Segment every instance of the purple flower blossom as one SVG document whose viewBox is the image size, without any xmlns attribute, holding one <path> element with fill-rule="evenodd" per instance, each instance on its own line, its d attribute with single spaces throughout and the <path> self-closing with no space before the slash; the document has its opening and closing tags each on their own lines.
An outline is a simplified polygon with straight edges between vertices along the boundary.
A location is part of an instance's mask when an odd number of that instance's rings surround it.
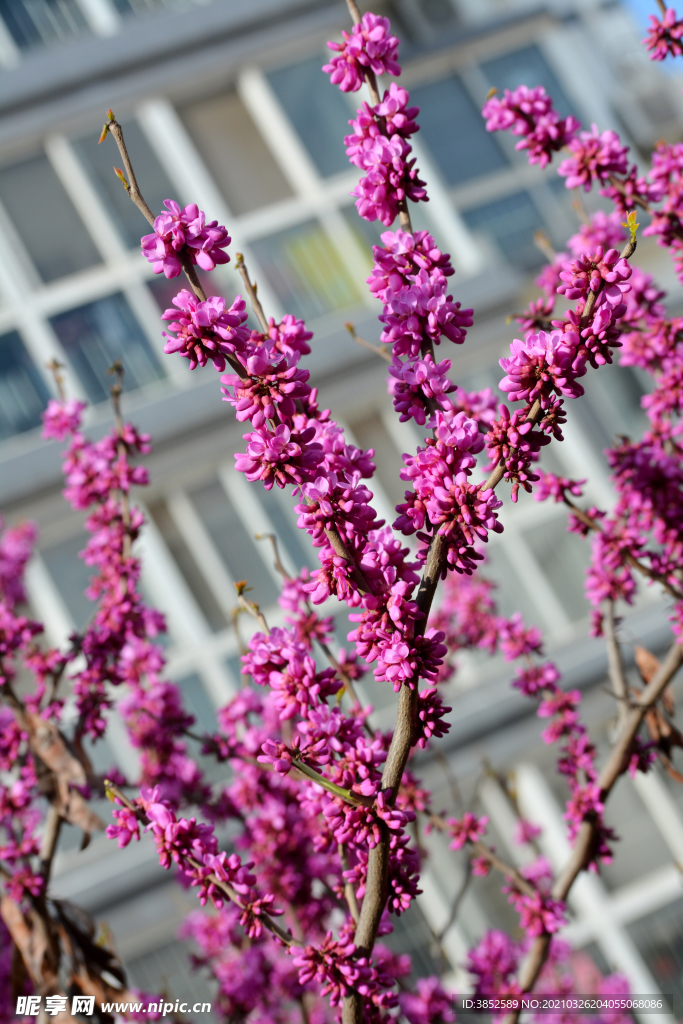
<svg viewBox="0 0 683 1024">
<path fill-rule="evenodd" d="M 344 39 L 343 43 L 327 42 L 328 47 L 337 53 L 322 70 L 330 75 L 330 81 L 339 87 L 342 92 L 356 91 L 360 89 L 364 81 L 365 69 L 371 69 L 375 75 L 389 74 L 397 76 L 402 72 L 398 62 L 398 39 L 392 35 L 389 19 L 366 12 L 359 23 L 354 25 L 351 34 L 343 30 L 342 35 Z"/>
<path fill-rule="evenodd" d="M 296 401 L 307 397 L 312 392 L 307 382 L 310 375 L 309 371 L 297 367 L 299 352 L 287 357 L 265 345 L 255 350 L 237 353 L 236 358 L 246 371 L 245 376 L 226 374 L 221 377 L 221 382 L 229 386 L 221 389 L 224 396 L 223 400 L 228 401 L 235 407 L 237 420 L 241 422 L 250 419 L 255 429 L 276 418 L 283 422 L 290 420 L 296 410 Z"/>
<path fill-rule="evenodd" d="M 448 818 L 446 823 L 451 840 L 450 849 L 457 850 L 462 849 L 467 842 L 474 843 L 478 842 L 485 833 L 489 820 L 487 816 L 477 817 L 470 812 L 466 812 L 461 819 Z"/>
<path fill-rule="evenodd" d="M 43 423 L 42 438 L 63 441 L 68 436 L 77 432 L 80 428 L 82 420 L 82 414 L 87 404 L 75 399 L 60 400 L 50 399 L 47 408 L 42 415 Z"/>
<path fill-rule="evenodd" d="M 154 273 L 163 273 L 168 278 L 178 277 L 182 269 L 181 257 L 183 252 L 191 263 L 199 265 L 205 271 L 212 271 L 217 264 L 226 264 L 230 257 L 223 251 L 230 243 L 231 239 L 226 229 L 215 221 L 206 223 L 205 214 L 193 203 L 181 209 L 174 200 L 164 200 L 167 211 L 161 213 L 155 220 L 153 233 L 141 239 L 142 253 L 152 265 Z"/>
<path fill-rule="evenodd" d="M 678 19 L 676 12 L 673 8 L 667 8 L 665 15 L 661 19 L 654 15 L 649 15 L 650 25 L 647 36 L 642 42 L 646 49 L 650 51 L 650 59 L 656 61 L 662 61 L 668 56 L 676 57 L 683 54 L 683 45 L 681 41 L 683 34 L 683 21 Z"/>
<path fill-rule="evenodd" d="M 451 362 L 447 358 L 437 365 L 429 352 L 424 359 L 404 363 L 395 358 L 389 369 L 390 376 L 389 389 L 393 397 L 393 403 L 402 423 L 413 418 L 420 426 L 425 424 L 428 412 L 425 400 L 433 400 L 443 408 L 450 407 L 450 402 L 444 397 L 454 390 L 455 386 L 446 375 L 451 367 Z"/>
<path fill-rule="evenodd" d="M 562 120 L 553 108 L 552 101 L 542 86 L 532 88 L 522 85 L 513 91 L 505 89 L 502 100 L 495 95 L 490 97 L 483 107 L 482 114 L 486 119 L 487 131 L 510 130 L 514 136 L 522 136 L 515 149 L 528 151 L 530 164 L 539 164 L 543 169 L 552 158 L 553 152 L 561 150 L 573 139 L 576 132 L 580 127 L 580 123 L 572 114 Z"/>
<path fill-rule="evenodd" d="M 566 178 L 566 188 L 583 187 L 584 191 L 589 191 L 594 181 L 605 182 L 612 174 L 625 174 L 627 170 L 627 160 L 626 155 L 629 147 L 623 146 L 616 132 L 609 130 L 599 133 L 597 125 L 593 124 L 590 132 L 584 131 L 570 140 L 569 146 L 572 156 L 564 160 L 558 168 L 558 173 Z"/>
<path fill-rule="evenodd" d="M 191 371 L 198 366 L 205 366 L 209 359 L 213 361 L 217 371 L 222 372 L 225 368 L 226 357 L 243 350 L 249 338 L 249 329 L 245 325 L 248 316 L 244 300 L 238 295 L 229 308 L 225 309 L 225 300 L 218 296 L 213 296 L 202 302 L 192 293 L 183 288 L 172 300 L 177 309 L 167 309 L 160 319 L 172 321 L 169 325 L 170 334 L 162 332 L 167 339 L 163 349 L 167 355 L 178 351 L 183 358 L 188 358 Z"/>
<path fill-rule="evenodd" d="M 248 441 L 246 453 L 242 453 L 235 456 L 237 471 L 244 472 L 248 481 L 261 480 L 268 491 L 275 484 L 282 489 L 289 483 L 300 484 L 312 478 L 316 468 L 324 459 L 322 447 L 313 441 L 315 430 L 310 428 L 300 433 L 293 431 L 285 424 L 281 424 L 272 432 L 264 427 L 242 436 Z"/>
<path fill-rule="evenodd" d="M 541 331 L 536 334 L 531 334 L 523 341 L 516 339 L 511 343 L 511 358 L 500 359 L 500 365 L 506 373 L 499 386 L 504 391 L 508 393 L 511 400 L 532 402 L 547 389 L 575 399 L 585 392 L 576 379 L 585 373 L 585 363 L 576 357 L 576 336 L 554 330 L 550 332 Z"/>
<path fill-rule="evenodd" d="M 587 297 L 589 291 L 598 292 L 605 283 L 609 285 L 621 285 L 620 293 L 630 290 L 630 285 L 623 288 L 623 284 L 631 277 L 632 270 L 628 262 L 620 256 L 616 249 L 610 249 L 606 253 L 600 245 L 593 255 L 583 254 L 575 260 L 564 262 L 560 277 L 562 282 L 557 289 L 559 294 L 564 294 L 568 300 Z"/>
</svg>

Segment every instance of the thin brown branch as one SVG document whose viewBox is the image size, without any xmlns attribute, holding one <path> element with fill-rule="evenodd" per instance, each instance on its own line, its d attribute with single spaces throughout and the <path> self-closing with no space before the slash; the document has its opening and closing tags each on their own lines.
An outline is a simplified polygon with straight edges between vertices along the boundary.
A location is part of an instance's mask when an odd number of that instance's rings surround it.
<svg viewBox="0 0 683 1024">
<path fill-rule="evenodd" d="M 603 630 L 606 641 L 608 660 L 608 671 L 613 693 L 617 700 L 617 707 L 618 723 L 622 723 L 628 715 L 629 690 L 616 631 L 615 604 L 613 600 L 609 599 L 603 602 Z"/>
<path fill-rule="evenodd" d="M 155 217 L 145 200 L 140 191 L 132 164 L 127 149 L 121 125 L 117 122 L 111 109 L 108 113 L 109 119 L 103 131 L 100 141 L 102 142 L 108 131 L 114 138 L 124 163 L 127 179 L 115 168 L 117 175 L 123 183 L 130 198 L 151 226 L 154 228 Z M 177 255 L 194 293 L 201 301 L 206 300 L 207 296 L 200 282 L 191 259 L 184 247 Z"/>
<path fill-rule="evenodd" d="M 600 291 L 590 291 L 583 311 L 579 328 L 579 332 L 586 326 L 593 312 Z M 505 475 L 505 468 L 503 462 L 495 468 L 482 486 L 481 491 L 495 489 Z M 525 421 L 536 425 L 542 418 L 541 399 L 537 399 L 534 403 Z M 636 238 L 628 240 L 621 253 L 621 258 L 628 259 L 632 256 L 636 248 Z"/>
<path fill-rule="evenodd" d="M 491 866 L 513 882 L 516 888 L 527 896 L 535 895 L 536 889 L 516 868 L 505 861 L 491 848 L 490 848 L 480 840 L 471 845 L 477 854 L 487 860 Z M 448 826 L 443 816 L 436 814 L 430 814 L 429 821 L 434 827 L 441 831 L 448 831 Z"/>
<path fill-rule="evenodd" d="M 683 592 L 671 584 L 666 577 L 647 566 L 629 552 L 624 552 L 623 557 L 625 562 L 642 575 L 661 585 L 669 594 L 677 600 L 683 600 Z M 567 497 L 566 492 L 563 497 L 564 502 L 578 520 L 588 528 L 597 532 L 601 532 L 601 526 L 599 522 L 584 511 Z"/>
<path fill-rule="evenodd" d="M 662 17 L 666 16 L 667 10 L 666 4 L 665 4 L 664 0 L 656 0 L 661 13 Z"/>
<path fill-rule="evenodd" d="M 391 356 L 387 350 L 368 341 L 357 334 L 354 325 L 347 323 L 344 325 L 351 335 L 355 343 L 364 348 L 372 352 L 387 362 L 391 363 Z"/>
<path fill-rule="evenodd" d="M 264 334 L 268 335 L 269 329 L 269 324 L 260 301 L 257 295 L 257 287 L 256 283 L 252 283 L 247 270 L 242 253 L 235 253 L 236 267 L 242 278 L 245 289 L 248 293 L 252 308 L 258 320 Z"/>
<path fill-rule="evenodd" d="M 381 840 L 369 854 L 365 892 L 354 940 L 357 950 L 363 955 L 369 954 L 373 947 L 382 913 L 386 904 L 390 840 L 387 829 L 383 827 Z M 413 741 L 418 697 L 417 679 L 411 688 L 404 682 L 399 693 L 396 725 L 382 776 L 382 788 L 391 804 L 395 801 Z M 445 564 L 447 545 L 445 538 L 438 534 L 433 537 L 416 599 L 419 611 L 424 614 L 415 628 L 418 635 L 424 633 L 436 588 Z M 363 999 L 357 992 L 343 998 L 342 1024 L 360 1024 L 363 1016 Z"/>
<path fill-rule="evenodd" d="M 264 615 L 257 603 L 248 601 L 240 591 L 237 598 L 239 606 L 257 621 L 265 633 L 269 634 L 269 628 Z"/>
<path fill-rule="evenodd" d="M 642 693 L 636 706 L 632 706 L 624 720 L 610 755 L 600 774 L 598 781 L 602 803 L 606 800 L 619 777 L 624 771 L 633 742 L 647 710 L 655 704 L 683 663 L 683 648 L 676 641 L 671 647 L 666 658 Z M 596 838 L 596 821 L 585 820 L 580 827 L 571 856 L 553 885 L 552 894 L 555 899 L 565 901 L 577 877 L 589 862 Z M 535 940 L 518 978 L 521 993 L 530 992 L 548 955 L 550 936 L 544 934 Z M 504 1024 L 516 1024 L 520 1013 L 516 1012 L 506 1016 Z"/>
<path fill-rule="evenodd" d="M 371 68 L 362 68 L 363 75 L 370 95 L 372 107 L 377 106 L 381 101 L 380 95 L 375 74 Z M 403 199 L 399 204 L 399 221 L 402 229 L 412 234 L 412 225 L 407 200 Z M 362 16 L 355 0 L 347 0 L 347 5 L 352 20 L 355 25 L 361 23 Z M 384 119 L 380 118 L 380 126 L 384 131 L 384 127 L 382 123 Z"/>
<path fill-rule="evenodd" d="M 548 235 L 543 230 L 539 230 L 534 233 L 533 238 L 534 243 L 536 246 L 546 258 L 551 265 L 556 258 L 557 254 Z"/>
<path fill-rule="evenodd" d="M 270 915 L 262 911 L 259 916 L 263 926 L 287 946 L 296 946 L 300 945 L 290 933 L 281 928 Z M 141 822 L 149 825 L 149 820 L 142 810 L 130 800 L 123 793 L 116 785 L 107 780 L 106 785 L 107 792 L 118 799 L 121 805 L 132 811 Z M 213 873 L 205 877 L 221 892 L 225 895 L 242 910 L 248 909 L 242 898 L 230 884 L 222 880 Z M 187 857 L 187 861 L 193 868 L 203 870 L 204 866 L 191 857 Z"/>
<path fill-rule="evenodd" d="M 292 578 L 285 568 L 280 557 L 278 541 L 276 535 L 272 533 L 268 533 L 262 534 L 258 533 L 254 535 L 256 540 L 263 541 L 261 540 L 269 541 L 273 549 L 274 561 L 274 567 L 286 581 L 290 581 Z"/>
<path fill-rule="evenodd" d="M 356 926 L 359 921 L 360 913 L 355 890 L 352 883 L 347 880 L 344 886 L 344 893 L 351 916 Z M 338 848 L 342 870 L 343 873 L 349 870 L 349 865 L 348 854 L 345 845 L 340 843 Z"/>
</svg>

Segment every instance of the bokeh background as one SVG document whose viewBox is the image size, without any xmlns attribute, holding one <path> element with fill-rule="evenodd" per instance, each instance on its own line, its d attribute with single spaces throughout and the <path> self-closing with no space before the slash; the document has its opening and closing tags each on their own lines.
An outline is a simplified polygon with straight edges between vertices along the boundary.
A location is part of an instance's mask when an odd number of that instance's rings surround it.
<svg viewBox="0 0 683 1024">
<path fill-rule="evenodd" d="M 230 229 L 234 250 L 243 251 L 268 314 L 304 316 L 315 335 L 309 366 L 322 395 L 357 444 L 377 451 L 376 505 L 388 520 L 403 491 L 398 475 L 402 454 L 422 440 L 411 424 L 399 424 L 386 394 L 384 362 L 353 343 L 343 323 L 377 343 L 379 307 L 363 285 L 380 228 L 359 219 L 349 195 L 358 175 L 345 158 L 343 139 L 359 95 L 343 96 L 321 72 L 326 42 L 348 25 L 346 6 L 333 0 L 0 0 L 0 500 L 7 523 L 30 517 L 40 524 L 40 547 L 28 576 L 32 608 L 57 643 L 88 620 L 87 568 L 75 557 L 84 544 L 82 520 L 61 500 L 58 446 L 40 441 L 38 420 L 54 387 L 46 363 L 63 363 L 69 393 L 91 402 L 87 423 L 95 436 L 110 424 L 107 367 L 119 357 L 126 368 L 125 414 L 154 436 L 151 488 L 143 495 L 149 526 L 142 542 L 145 594 L 168 615 L 167 666 L 203 730 L 215 728 L 215 712 L 239 686 L 238 645 L 230 623 L 235 580 L 247 578 L 271 622 L 278 623 L 278 580 L 269 551 L 253 534 L 276 532 L 290 571 L 314 562 L 306 537 L 297 533 L 289 496 L 248 486 L 232 467 L 242 437 L 211 369 L 190 374 L 183 360 L 163 357 L 159 317 L 180 284 L 154 277 L 137 244 L 148 228 L 111 171 L 119 159 L 112 140 L 96 145 L 107 107 L 122 123 L 142 191 L 155 212 L 166 198 L 194 202 Z M 639 44 L 651 4 L 572 0 L 396 0 L 375 5 L 400 35 L 404 83 L 422 110 L 415 149 L 432 201 L 413 210 L 415 228 L 428 228 L 454 261 L 454 296 L 476 313 L 465 347 L 450 350 L 454 379 L 465 388 L 495 387 L 501 375 L 497 363 L 515 332 L 505 319 L 538 293 L 532 281 L 546 260 L 533 238 L 541 230 L 558 250 L 579 225 L 574 197 L 555 174 L 529 167 L 507 135 L 487 135 L 479 112 L 489 89 L 544 84 L 561 112 L 621 132 L 644 167 L 655 140 L 683 138 L 682 76 L 648 62 Z M 636 992 L 673 992 L 683 1001 L 683 790 L 663 775 L 621 781 L 607 815 L 623 839 L 614 865 L 576 885 L 568 938 L 604 970 L 623 969 Z M 499 849 L 519 858 L 511 839 L 516 805 L 545 827 L 543 844 L 551 860 L 563 859 L 562 792 L 529 702 L 511 691 L 504 664 L 464 656 L 447 696 L 454 707 L 452 731 L 421 766 L 441 808 L 476 799 L 489 815 Z M 600 642 L 588 640 L 583 584 L 587 547 L 566 531 L 563 510 L 523 497 L 515 507 L 506 501 L 504 533 L 489 546 L 502 612 L 520 611 L 543 630 L 568 684 L 582 688 L 596 743 L 607 746 L 614 708 L 605 691 L 605 654 Z M 134 984 L 182 999 L 211 998 L 205 979 L 191 971 L 177 929 L 193 900 L 160 871 L 150 843 L 119 851 L 101 836 L 79 853 L 80 836 L 67 826 L 56 862 L 54 892 L 83 905 L 110 929 Z M 417 974 L 437 970 L 462 987 L 465 950 L 489 927 L 515 927 L 496 880 L 473 880 L 452 916 L 451 903 L 463 884 L 465 866 L 433 836 L 422 895 L 388 941 L 413 955 Z M 590 480 L 588 498 L 606 508 L 611 497 L 602 450 L 616 434 L 641 430 L 643 382 L 637 371 L 614 366 L 587 377 L 587 397 L 573 408 L 565 442 L 543 455 L 546 469 Z M 635 641 L 658 651 L 666 638 L 664 604 L 647 594 L 628 616 L 622 631 L 628 656 Z M 91 751 L 97 769 L 118 765 L 134 778 L 135 758 L 115 713 L 107 739 Z M 671 312 L 682 315 L 680 288 L 660 250 L 644 241 L 635 257 L 669 289 Z M 368 682 L 362 690 L 382 728 L 393 721 L 393 693 Z M 240 284 L 233 262 L 212 275 L 209 292 L 235 296 Z M 592 196 L 581 199 L 590 212 L 601 203 Z M 338 619 L 340 644 L 349 625 Z"/>
</svg>

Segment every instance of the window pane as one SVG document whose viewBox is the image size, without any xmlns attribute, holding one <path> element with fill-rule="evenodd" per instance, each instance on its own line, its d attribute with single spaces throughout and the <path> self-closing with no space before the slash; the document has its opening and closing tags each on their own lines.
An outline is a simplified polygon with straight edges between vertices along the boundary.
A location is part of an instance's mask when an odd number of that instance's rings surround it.
<svg viewBox="0 0 683 1024">
<path fill-rule="evenodd" d="M 124 365 L 124 390 L 132 390 L 162 378 L 164 375 L 148 342 L 123 295 L 117 294 L 51 318 L 51 322 L 65 351 L 78 374 L 92 403 L 102 401 L 108 397 L 111 380 L 108 370 L 117 359 Z"/>
<path fill-rule="evenodd" d="M 189 7 L 203 0 L 113 0 L 114 6 L 120 13 L 125 15 L 130 14 L 141 15 L 154 10 L 166 8 L 173 10 L 180 10 Z"/>
<path fill-rule="evenodd" d="M 74 143 L 75 147 L 91 175 L 102 199 L 129 247 L 138 247 L 141 237 L 151 230 L 141 213 L 132 202 L 113 170 L 113 162 L 117 159 L 111 140 L 102 145 L 98 144 L 97 133 L 90 132 L 86 137 Z M 153 213 L 157 215 L 163 208 L 164 199 L 177 198 L 176 192 L 138 124 L 132 120 L 125 123 L 125 135 L 126 143 L 136 175 L 144 196 Z"/>
<path fill-rule="evenodd" d="M 217 728 L 217 722 L 215 710 L 211 702 L 200 677 L 196 672 L 179 680 L 178 685 L 182 693 L 184 705 L 187 711 L 195 717 L 196 723 L 196 731 L 211 733 L 215 732 Z"/>
<path fill-rule="evenodd" d="M 677 1010 L 682 1005 L 683 997 L 683 900 L 678 900 L 672 904 L 653 913 L 629 926 L 628 931 L 655 979 L 663 992 L 674 996 L 674 1004 Z"/>
<path fill-rule="evenodd" d="M 27 353 L 18 333 L 14 331 L 0 337 L 0 441 L 40 425 L 40 415 L 47 403 L 49 395 L 40 375 Z"/>
<path fill-rule="evenodd" d="M 514 265 L 525 270 L 535 269 L 544 261 L 544 257 L 536 246 L 533 237 L 535 232 L 545 226 L 529 195 L 525 191 L 464 212 L 463 217 L 468 227 L 474 232 L 481 232 L 495 242 L 509 261 Z"/>
<path fill-rule="evenodd" d="M 42 279 L 47 282 L 102 262 L 95 245 L 46 157 L 39 156 L 20 163 L 0 169 L 0 197 L 35 265 Z"/>
<path fill-rule="evenodd" d="M 506 88 L 511 90 L 522 84 L 532 87 L 541 85 L 552 98 L 555 108 L 562 118 L 575 111 L 566 96 L 554 72 L 536 46 L 530 46 L 483 63 L 481 68 L 493 87 L 502 92 Z"/>
<path fill-rule="evenodd" d="M 247 596 L 264 607 L 274 602 L 277 597 L 277 588 L 256 547 L 257 542 L 249 535 L 220 482 L 216 481 L 191 492 L 190 496 L 212 540 L 225 562 L 234 581 L 247 580 L 253 592 Z M 227 595 L 229 599 L 234 595 Z"/>
<path fill-rule="evenodd" d="M 149 505 L 149 510 L 168 548 L 190 591 L 212 631 L 217 632 L 225 628 L 228 624 L 222 611 L 194 559 L 165 503 L 160 501 Z"/>
<path fill-rule="evenodd" d="M 361 422 L 354 422 L 352 427 L 357 443 L 364 449 L 374 449 L 375 453 L 374 460 L 377 467 L 377 476 L 389 501 L 396 505 L 405 500 L 406 483 L 400 479 L 399 473 L 403 466 L 402 457 L 380 416 L 377 415 Z"/>
<path fill-rule="evenodd" d="M 361 300 L 355 285 L 348 275 L 329 239 L 317 222 L 311 221 L 254 242 L 251 246 L 286 311 L 298 317 L 308 319 L 357 304 Z"/>
<path fill-rule="evenodd" d="M 590 557 L 590 546 L 585 540 L 567 532 L 565 518 L 536 526 L 524 536 L 536 556 L 541 567 L 548 577 L 572 621 L 576 621 L 587 616 L 589 610 L 584 595 L 585 570 L 588 565 Z"/>
<path fill-rule="evenodd" d="M 80 34 L 87 27 L 77 0 L 0 0 L 0 14 L 14 41 L 22 49 L 27 49 L 37 45 L 48 45 Z"/>
<path fill-rule="evenodd" d="M 278 542 L 280 555 L 287 569 L 296 575 L 302 567 L 317 568 L 319 564 L 316 552 L 308 535 L 296 526 L 298 514 L 293 511 L 294 505 L 291 494 L 274 486 L 269 492 L 262 488 L 259 492 L 259 500 L 264 507 L 272 525 Z M 262 544 L 271 543 L 262 540 Z"/>
<path fill-rule="evenodd" d="M 88 536 L 84 533 L 41 551 L 42 556 L 49 573 L 56 585 L 77 630 L 81 630 L 95 613 L 95 606 L 84 594 L 96 572 L 94 568 L 85 564 L 79 553 L 85 548 L 88 541 Z"/>
<path fill-rule="evenodd" d="M 506 167 L 508 163 L 495 136 L 487 132 L 480 112 L 458 78 L 455 76 L 415 88 L 411 92 L 411 101 L 420 107 L 420 139 L 426 142 L 446 181 L 450 184 L 459 184 Z"/>
<path fill-rule="evenodd" d="M 292 192 L 237 93 L 231 92 L 184 108 L 180 113 L 188 130 L 233 213 L 239 215 L 288 197 Z"/>
<path fill-rule="evenodd" d="M 327 176 L 349 169 L 343 138 L 352 132 L 349 125 L 352 112 L 337 88 L 330 85 L 329 78 L 321 69 L 325 61 L 318 55 L 304 62 L 270 73 L 268 77 L 275 92 L 321 174 Z"/>
</svg>

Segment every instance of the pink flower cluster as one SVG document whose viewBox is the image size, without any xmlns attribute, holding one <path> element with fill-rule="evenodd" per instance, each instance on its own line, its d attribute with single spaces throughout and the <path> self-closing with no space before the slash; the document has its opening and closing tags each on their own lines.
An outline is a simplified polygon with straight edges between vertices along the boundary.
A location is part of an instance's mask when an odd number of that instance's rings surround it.
<svg viewBox="0 0 683 1024">
<path fill-rule="evenodd" d="M 229 263 L 229 256 L 223 251 L 229 244 L 231 239 L 224 226 L 219 226 L 217 221 L 206 222 L 205 214 L 193 203 L 181 209 L 175 200 L 164 200 L 165 210 L 155 220 L 153 233 L 141 238 L 142 253 L 151 264 L 155 274 L 163 273 L 167 279 L 180 276 L 183 258 L 207 271 L 212 271 L 216 265 Z"/>
<path fill-rule="evenodd" d="M 591 855 L 591 866 L 595 869 L 598 861 L 608 862 L 612 858 L 608 843 L 617 837 L 603 822 L 604 808 L 597 783 L 594 748 L 578 715 L 579 691 L 563 691 L 557 667 L 551 662 L 542 660 L 543 650 L 539 630 L 525 627 L 518 612 L 509 619 L 498 616 L 491 594 L 492 585 L 478 574 L 473 577 L 451 576 L 446 580 L 442 605 L 436 617 L 437 625 L 442 627 L 451 658 L 461 648 L 477 647 L 493 654 L 500 650 L 506 661 L 524 660 L 517 669 L 512 685 L 526 695 L 539 700 L 538 717 L 551 719 L 542 736 L 545 743 L 562 742 L 557 770 L 567 779 L 570 795 L 565 816 L 569 824 L 569 837 L 573 841 L 583 820 L 589 818 L 598 824 L 595 842 Z M 546 913 L 550 915 L 543 926 L 544 930 L 557 930 L 547 927 L 551 918 L 560 921 L 561 908 L 554 905 L 545 892 L 541 905 L 512 889 L 513 901 L 526 921 L 525 929 L 533 919 L 539 928 Z M 448 821 L 453 849 L 461 849 L 467 842 L 474 843 L 482 837 L 487 821 L 468 812 L 462 819 Z"/>
<path fill-rule="evenodd" d="M 513 135 L 522 137 L 516 146 L 516 150 L 528 150 L 530 164 L 539 164 L 542 169 L 551 159 L 553 153 L 562 149 L 570 143 L 581 124 L 572 114 L 561 120 L 553 107 L 552 100 L 541 85 L 533 88 L 523 85 L 512 91 L 505 89 L 502 99 L 494 95 L 487 100 L 482 110 L 482 115 L 486 120 L 487 131 L 510 130 Z"/>
<path fill-rule="evenodd" d="M 647 37 L 642 41 L 645 48 L 650 51 L 650 60 L 661 61 L 668 56 L 674 57 L 683 55 L 683 45 L 681 41 L 683 37 L 683 21 L 678 18 L 676 12 L 673 8 L 667 8 L 665 14 L 661 19 L 653 15 L 649 15 L 650 25 Z"/>
<path fill-rule="evenodd" d="M 169 333 L 161 332 L 167 340 L 163 350 L 167 354 L 178 352 L 184 358 L 188 358 L 190 370 L 205 366 L 208 360 L 212 360 L 217 370 L 221 372 L 225 369 L 226 358 L 245 350 L 251 332 L 245 325 L 247 314 L 244 300 L 239 295 L 226 311 L 223 297 L 213 296 L 202 302 L 190 292 L 183 288 L 172 300 L 177 309 L 167 309 L 162 315 L 162 320 L 169 320 Z"/>
<path fill-rule="evenodd" d="M 342 92 L 358 91 L 362 85 L 368 69 L 376 75 L 388 74 L 396 76 L 400 75 L 401 69 L 398 63 L 398 39 L 392 35 L 389 20 L 383 17 L 366 12 L 359 23 L 355 24 L 350 34 L 343 29 L 343 43 L 328 42 L 327 46 L 337 54 L 322 70 L 330 75 L 330 81 L 339 87 Z"/>
<path fill-rule="evenodd" d="M 366 173 L 353 193 L 360 216 L 369 221 L 379 220 L 387 227 L 391 225 L 408 199 L 414 202 L 428 199 L 424 183 L 419 177 L 408 139 L 418 130 L 415 119 L 420 108 L 409 107 L 409 92 L 393 82 L 381 102 L 372 107 L 366 101 L 357 111 L 356 119 L 350 121 L 354 133 L 345 137 L 346 151 L 350 162 Z"/>
</svg>

